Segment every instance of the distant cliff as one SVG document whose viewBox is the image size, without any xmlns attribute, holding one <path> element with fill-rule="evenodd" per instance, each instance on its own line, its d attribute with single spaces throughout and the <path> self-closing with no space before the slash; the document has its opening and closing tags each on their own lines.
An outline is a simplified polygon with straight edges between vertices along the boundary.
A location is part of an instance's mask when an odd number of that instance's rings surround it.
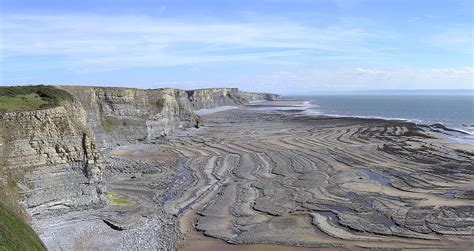
<svg viewBox="0 0 474 251">
<path fill-rule="evenodd" d="M 112 147 L 120 144 L 135 143 L 139 141 L 150 142 L 165 136 L 177 128 L 184 128 L 198 126 L 200 122 L 199 117 L 192 111 L 186 91 L 174 89 L 147 90 L 127 88 L 83 87 L 69 87 L 61 87 L 75 96 L 80 102 L 86 111 L 87 115 L 87 121 L 95 134 L 96 143 L 102 147 Z"/>
<path fill-rule="evenodd" d="M 271 100 L 279 98 L 279 95 L 242 92 L 235 88 L 217 88 L 193 90 L 188 91 L 168 88 L 162 89 L 148 89 L 93 87 L 63 86 L 61 88 L 75 96 L 85 109 L 87 122 L 94 132 L 97 145 L 101 147 L 113 147 L 117 145 L 140 142 L 153 142 L 169 134 L 173 131 L 180 128 L 198 127 L 202 122 L 193 110 L 228 105 L 239 105 L 246 104 L 253 100 Z"/>
<path fill-rule="evenodd" d="M 280 95 L 275 94 L 244 92 L 236 88 L 210 88 L 208 89 L 203 89 L 191 90 L 187 91 L 192 107 L 195 109 L 211 108 L 220 106 L 235 105 L 241 105 L 249 103 L 250 101 L 261 100 L 275 100 L 280 98 Z"/>
</svg>

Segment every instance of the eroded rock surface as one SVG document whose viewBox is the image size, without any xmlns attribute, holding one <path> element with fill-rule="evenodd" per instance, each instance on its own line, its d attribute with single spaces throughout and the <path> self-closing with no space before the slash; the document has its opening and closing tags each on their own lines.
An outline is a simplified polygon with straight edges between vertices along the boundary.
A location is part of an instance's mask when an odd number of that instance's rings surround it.
<svg viewBox="0 0 474 251">
<path fill-rule="evenodd" d="M 170 213 L 181 213 L 181 224 L 186 226 L 186 221 L 193 220 L 195 229 L 208 236 L 239 244 L 266 243 L 314 247 L 438 248 L 466 248 L 473 245 L 472 238 L 474 234 L 474 199 L 472 195 L 472 186 L 474 179 L 474 151 L 472 147 L 449 144 L 437 134 L 424 130 L 412 123 L 371 119 L 310 117 L 281 112 L 274 113 L 239 109 L 213 114 L 204 118 L 209 127 L 206 132 L 191 139 L 182 139 L 167 146 L 184 156 L 183 164 L 192 174 L 192 185 L 185 181 L 177 190 L 176 197 L 166 203 L 164 208 Z M 190 250 L 199 240 L 195 238 L 184 247 Z M 181 230 L 192 239 L 193 231 L 185 228 Z"/>
<path fill-rule="evenodd" d="M 56 214 L 88 207 L 97 206 L 103 203 L 104 184 L 102 178 L 102 172 L 105 165 L 105 160 L 94 144 L 92 131 L 88 127 L 85 120 L 85 113 L 79 103 L 73 102 L 66 102 L 58 107 L 44 110 L 4 113 L 0 114 L 1 128 L 1 159 L 4 170 L 11 175 L 11 179 L 15 180 L 21 195 L 20 199 L 31 215 L 45 217 L 51 214 Z"/>
<path fill-rule="evenodd" d="M 201 126 L 202 122 L 193 111 L 199 109 L 216 107 L 226 105 L 242 105 L 254 100 L 268 100 L 279 99 L 278 95 L 274 94 L 243 92 L 235 88 L 216 88 L 193 90 L 188 91 L 168 88 L 162 89 L 147 89 L 92 87 L 64 86 L 62 88 L 73 94 L 81 103 L 86 112 L 87 122 L 94 132 L 96 143 L 99 147 L 112 148 L 118 145 L 138 143 L 142 142 L 149 143 L 157 142 L 177 129 Z"/>
</svg>

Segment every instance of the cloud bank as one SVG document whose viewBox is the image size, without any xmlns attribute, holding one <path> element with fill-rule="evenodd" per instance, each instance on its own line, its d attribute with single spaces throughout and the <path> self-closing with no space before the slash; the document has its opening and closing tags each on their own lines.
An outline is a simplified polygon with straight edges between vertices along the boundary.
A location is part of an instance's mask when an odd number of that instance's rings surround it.
<svg viewBox="0 0 474 251">
<path fill-rule="evenodd" d="M 378 26 L 345 21 L 317 24 L 281 17 L 268 17 L 215 20 L 210 19 L 196 20 L 177 19 L 143 15 L 103 15 L 93 14 L 41 15 L 12 14 L 6 13 L 1 19 L 1 29 L 0 58 L 2 62 L 0 84 L 34 82 L 43 82 L 59 84 L 68 81 L 76 84 L 93 79 L 122 80 L 126 83 L 156 83 L 160 85 L 187 87 L 207 87 L 219 85 L 235 85 L 252 90 L 271 90 L 285 92 L 310 90 L 404 88 L 472 88 L 473 78 L 472 62 L 467 66 L 443 66 L 442 61 L 435 68 L 411 64 L 413 51 L 404 48 L 405 34 Z M 473 55 L 472 29 L 456 28 L 442 29 L 427 36 L 409 42 L 431 49 L 422 56 L 451 51 Z M 124 74 L 135 69 L 148 69 L 144 75 Z M 173 67 L 182 72 L 171 76 L 165 73 Z M 57 73 L 59 77 L 55 78 L 47 77 Z M 217 74 L 224 67 L 225 73 Z"/>
</svg>

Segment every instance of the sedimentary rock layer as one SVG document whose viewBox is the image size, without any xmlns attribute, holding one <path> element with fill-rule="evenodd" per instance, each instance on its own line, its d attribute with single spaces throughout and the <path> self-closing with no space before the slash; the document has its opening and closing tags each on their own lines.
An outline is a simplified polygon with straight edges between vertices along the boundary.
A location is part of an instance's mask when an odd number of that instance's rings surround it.
<svg viewBox="0 0 474 251">
<path fill-rule="evenodd" d="M 472 147 L 447 144 L 446 140 L 409 122 L 350 118 L 310 117 L 281 112 L 276 113 L 239 109 L 210 115 L 204 118 L 209 127 L 206 132 L 191 139 L 182 139 L 167 146 L 180 154 L 185 160 L 181 163 L 192 175 L 182 172 L 181 179 L 190 181 L 176 184 L 174 196 L 164 204 L 167 212 L 181 215 L 181 225 L 185 225 L 191 219 L 196 230 L 208 236 L 239 244 L 266 243 L 315 247 L 435 248 L 466 248 L 473 245 L 474 225 L 474 197 L 472 184 L 474 180 L 474 151 Z M 200 242 L 198 238 L 188 245 L 189 249 Z M 192 235 L 189 229 L 183 228 L 185 235 Z"/>
<path fill-rule="evenodd" d="M 166 168 L 156 163 L 144 163 L 137 160 L 125 160 L 110 156 L 105 159 L 96 146 L 108 149 L 122 144 L 163 142 L 165 137 L 177 129 L 195 127 L 202 123 L 193 110 L 203 107 L 213 107 L 226 104 L 242 105 L 252 100 L 274 98 L 269 94 L 245 93 L 245 97 L 239 97 L 244 94 L 236 89 L 214 89 L 209 97 L 204 90 L 195 91 L 200 94 L 190 98 L 190 92 L 176 89 L 145 90 L 124 88 L 80 87 L 61 87 L 74 95 L 75 99 L 62 102 L 54 108 L 32 111 L 0 113 L 0 186 L 2 190 L 7 186 L 18 186 L 19 196 L 11 196 L 13 201 L 18 198 L 33 218 L 35 227 L 51 249 L 71 249 L 75 245 L 85 248 L 102 248 L 113 243 L 116 248 L 132 247 L 136 242 L 148 238 L 149 247 L 161 246 L 171 248 L 176 244 L 171 215 L 165 215 L 160 205 L 160 198 L 174 176 L 176 162 Z M 104 235 L 110 235 L 110 231 L 127 230 L 131 231 L 116 239 L 112 238 L 103 245 L 90 244 L 81 239 L 77 240 L 75 234 L 78 230 L 83 238 L 95 231 Z M 51 232 L 56 230 L 63 234 L 60 238 L 50 238 Z M 106 194 L 105 182 L 112 192 Z M 79 222 L 89 222 L 84 225 L 75 225 Z M 160 233 L 159 229 L 166 229 L 166 233 Z M 65 226 L 72 226 L 69 233 Z M 159 233 L 162 238 L 156 238 Z"/>
<path fill-rule="evenodd" d="M 79 100 L 86 111 L 87 115 L 87 121 L 95 134 L 96 143 L 101 147 L 111 147 L 120 144 L 143 142 L 151 142 L 167 135 L 172 131 L 178 128 L 183 128 L 195 126 L 199 124 L 199 117 L 192 112 L 192 108 L 189 103 L 187 93 L 181 90 L 173 89 L 147 90 L 123 88 L 81 87 L 62 87 L 66 90 L 71 93 Z"/>
<path fill-rule="evenodd" d="M 62 88 L 73 94 L 81 103 L 87 114 L 87 121 L 95 134 L 96 143 L 101 147 L 111 148 L 117 145 L 141 142 L 151 143 L 161 139 L 178 128 L 186 128 L 198 126 L 202 123 L 199 118 L 193 111 L 198 109 L 209 108 L 226 105 L 239 105 L 246 104 L 253 100 L 271 100 L 279 98 L 277 94 L 254 93 L 240 91 L 236 88 L 216 88 L 185 91 L 177 89 L 152 89 L 148 90 L 128 88 L 87 87 L 63 86 Z"/>
<path fill-rule="evenodd" d="M 205 109 L 212 108 L 220 106 L 231 106 L 247 104 L 251 101 L 260 100 L 275 100 L 280 98 L 279 95 L 273 94 L 263 93 L 243 92 L 236 88 L 211 88 L 207 89 L 203 89 L 191 90 L 187 91 L 191 105 L 195 109 Z"/>
<path fill-rule="evenodd" d="M 35 215 L 46 215 L 101 204 L 103 197 L 102 169 L 105 164 L 104 159 L 93 143 L 94 135 L 88 127 L 85 118 L 85 112 L 79 103 L 67 101 L 58 107 L 43 110 L 5 113 L 0 114 L 0 157 L 3 171 L 8 174 L 10 179 L 14 180 L 21 194 L 20 199 L 30 214 Z"/>
</svg>

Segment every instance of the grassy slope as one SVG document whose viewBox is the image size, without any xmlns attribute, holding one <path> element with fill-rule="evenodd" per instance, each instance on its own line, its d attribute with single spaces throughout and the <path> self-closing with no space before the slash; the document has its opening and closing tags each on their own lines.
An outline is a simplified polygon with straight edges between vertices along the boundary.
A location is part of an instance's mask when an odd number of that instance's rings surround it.
<svg viewBox="0 0 474 251">
<path fill-rule="evenodd" d="M 25 212 L 17 202 L 20 198 L 16 187 L 14 175 L 7 168 L 8 164 L 6 158 L 10 149 L 9 144 L 10 136 L 9 131 L 13 128 L 7 128 L 0 120 L 0 151 L 0 247 L 0 251 L 5 250 L 46 250 L 42 242 L 32 228 L 27 224 Z M 17 86 L 15 87 L 0 87 L 0 112 L 21 111 L 44 109 L 58 106 L 63 100 L 73 100 L 72 95 L 60 89 L 50 86 Z"/>
<path fill-rule="evenodd" d="M 41 241 L 31 227 L 23 221 L 23 220 L 0 205 L 0 250 L 46 250 Z"/>
<path fill-rule="evenodd" d="M 65 91 L 52 86 L 36 85 L 38 86 L 22 86 L 0 87 L 0 111 L 22 111 L 43 109 L 55 107 L 65 100 L 72 100 L 73 96 Z"/>
</svg>

